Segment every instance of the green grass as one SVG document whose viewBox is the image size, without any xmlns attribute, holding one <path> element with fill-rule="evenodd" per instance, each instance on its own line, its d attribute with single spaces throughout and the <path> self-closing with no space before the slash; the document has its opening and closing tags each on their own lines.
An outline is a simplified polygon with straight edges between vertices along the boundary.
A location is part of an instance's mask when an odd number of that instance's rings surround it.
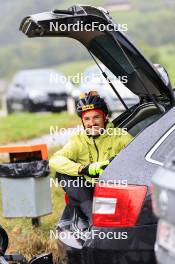
<svg viewBox="0 0 175 264">
<path fill-rule="evenodd" d="M 83 5 L 89 5 L 98 6 L 102 6 L 105 2 L 105 0 L 92 0 L 88 1 L 88 4 L 86 0 L 82 0 L 78 2 L 78 4 Z M 58 7 L 59 9 L 63 8 L 67 8 L 66 9 L 71 6 L 76 4 L 77 5 L 76 1 L 71 0 L 67 0 L 62 3 L 64 4 L 59 4 Z"/>
<path fill-rule="evenodd" d="M 72 127 L 80 123 L 79 117 L 70 115 L 65 112 L 62 113 L 28 113 L 14 114 L 4 117 L 0 117 L 0 144 L 6 144 L 10 142 L 15 142 L 19 141 L 33 138 L 38 137 L 45 134 L 49 134 L 50 130 L 50 126 L 57 126 L 58 128 L 67 127 Z"/>
<path fill-rule="evenodd" d="M 146 10 L 142 11 L 140 8 L 141 5 L 133 4 L 132 7 L 133 8 L 129 10 L 111 11 L 110 13 L 113 19 L 119 22 L 120 23 L 128 23 L 129 28 L 135 29 L 136 32 L 136 28 L 134 28 L 132 27 L 137 25 L 139 27 L 143 22 L 147 23 L 148 29 L 150 29 L 150 25 L 154 26 L 154 24 L 152 24 L 152 22 L 161 21 L 160 19 L 162 16 L 162 21 L 166 18 L 174 18 L 174 10 L 170 8 L 165 8 L 165 5 L 160 5 L 159 8 L 151 9 L 148 10 L 148 13 Z M 144 6 L 148 6 L 150 5 L 146 5 Z M 137 29 L 140 30 L 140 28 Z"/>
<path fill-rule="evenodd" d="M 167 45 L 169 46 L 163 46 L 158 49 L 160 56 L 160 62 L 164 65 L 168 72 L 171 80 L 171 82 L 174 88 L 175 86 L 175 46 L 171 45 Z"/>
</svg>

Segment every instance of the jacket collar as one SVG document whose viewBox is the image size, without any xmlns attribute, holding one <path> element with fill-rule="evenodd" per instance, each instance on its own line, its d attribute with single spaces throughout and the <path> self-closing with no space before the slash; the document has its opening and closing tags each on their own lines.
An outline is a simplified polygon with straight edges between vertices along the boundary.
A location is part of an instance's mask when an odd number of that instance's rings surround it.
<svg viewBox="0 0 175 264">
<path fill-rule="evenodd" d="M 106 138 L 108 136 L 107 133 L 105 133 L 96 137 L 88 136 L 85 131 L 85 129 L 83 133 L 83 134 L 87 143 L 92 144 L 92 143 L 94 140 L 94 139 L 98 141 L 100 141 L 102 139 Z M 112 128 L 114 128 L 114 124 L 112 122 L 108 121 L 106 125 L 105 129 Z"/>
</svg>

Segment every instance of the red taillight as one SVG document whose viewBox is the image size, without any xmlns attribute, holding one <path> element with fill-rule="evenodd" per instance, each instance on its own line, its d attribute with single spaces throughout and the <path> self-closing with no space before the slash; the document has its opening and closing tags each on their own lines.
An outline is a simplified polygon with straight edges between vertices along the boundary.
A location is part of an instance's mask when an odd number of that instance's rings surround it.
<svg viewBox="0 0 175 264">
<path fill-rule="evenodd" d="M 65 194 L 65 198 L 64 196 L 65 200 L 65 203 L 68 204 L 69 202 L 69 198 L 66 192 Z"/>
<path fill-rule="evenodd" d="M 135 226 L 137 220 L 147 191 L 147 186 L 124 185 L 102 184 L 96 184 L 93 201 L 93 225 L 99 227 L 130 227 Z"/>
</svg>

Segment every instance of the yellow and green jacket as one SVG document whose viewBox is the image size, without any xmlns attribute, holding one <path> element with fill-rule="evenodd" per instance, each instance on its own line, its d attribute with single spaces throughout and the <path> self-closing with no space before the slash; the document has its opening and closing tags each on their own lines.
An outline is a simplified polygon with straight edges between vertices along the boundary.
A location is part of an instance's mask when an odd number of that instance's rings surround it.
<svg viewBox="0 0 175 264">
<path fill-rule="evenodd" d="M 78 171 L 81 165 L 87 165 L 94 162 L 107 160 L 111 158 L 120 152 L 133 138 L 130 134 L 123 130 L 119 128 L 114 128 L 113 122 L 108 122 L 105 129 L 110 132 L 99 136 L 95 138 L 87 135 L 85 131 L 79 132 L 71 137 L 68 143 L 60 150 L 55 153 L 51 158 L 49 162 L 50 168 L 62 174 L 66 174 L 70 176 L 79 176 Z M 85 176 L 86 180 L 92 181 L 91 177 Z"/>
</svg>

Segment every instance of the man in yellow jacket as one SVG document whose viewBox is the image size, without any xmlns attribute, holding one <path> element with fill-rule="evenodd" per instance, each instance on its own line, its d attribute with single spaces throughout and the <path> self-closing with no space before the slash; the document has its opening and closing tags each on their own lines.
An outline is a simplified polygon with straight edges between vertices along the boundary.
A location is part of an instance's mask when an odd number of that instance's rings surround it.
<svg viewBox="0 0 175 264">
<path fill-rule="evenodd" d="M 96 91 L 92 91 L 82 97 L 77 104 L 77 114 L 81 117 L 84 128 L 85 129 L 72 136 L 68 143 L 60 150 L 55 153 L 51 158 L 49 163 L 51 168 L 55 170 L 60 181 L 60 183 L 64 181 L 64 189 L 68 195 L 70 202 L 79 206 L 81 210 L 91 223 L 92 204 L 94 184 L 105 167 L 110 163 L 110 159 L 116 155 L 132 140 L 132 136 L 124 129 L 114 128 L 113 123 L 108 121 L 108 109 L 104 99 L 100 97 Z M 74 185 L 74 180 L 78 180 L 78 185 Z"/>
</svg>

